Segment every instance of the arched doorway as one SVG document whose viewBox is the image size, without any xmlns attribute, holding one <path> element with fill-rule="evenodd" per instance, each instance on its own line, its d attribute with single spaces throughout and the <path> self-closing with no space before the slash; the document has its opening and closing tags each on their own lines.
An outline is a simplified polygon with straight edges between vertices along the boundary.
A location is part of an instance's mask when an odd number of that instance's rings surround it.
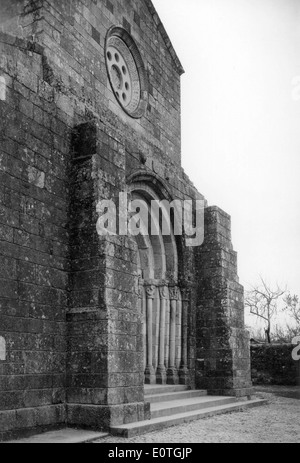
<svg viewBox="0 0 300 463">
<path fill-rule="evenodd" d="M 138 249 L 138 263 L 137 274 L 139 281 L 139 290 L 140 312 L 143 323 L 143 341 L 145 384 L 172 384 L 185 383 L 187 376 L 187 319 L 188 305 L 182 296 L 182 292 L 178 282 L 179 271 L 178 258 L 178 248 L 172 227 L 169 235 L 163 235 L 160 220 L 156 221 L 157 234 L 153 235 L 150 228 L 151 220 L 151 201 L 160 201 L 165 198 L 160 197 L 152 187 L 143 182 L 133 182 L 128 188 L 132 201 L 138 200 L 143 201 L 148 209 L 149 220 L 147 226 L 147 234 L 145 231 L 136 237 Z M 162 215 L 168 213 L 162 205 Z"/>
</svg>

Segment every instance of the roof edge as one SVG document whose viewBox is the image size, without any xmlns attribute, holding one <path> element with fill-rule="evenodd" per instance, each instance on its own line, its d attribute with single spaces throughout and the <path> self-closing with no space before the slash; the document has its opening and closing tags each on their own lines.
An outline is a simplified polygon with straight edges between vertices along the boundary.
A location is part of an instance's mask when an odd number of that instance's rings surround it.
<svg viewBox="0 0 300 463">
<path fill-rule="evenodd" d="M 167 32 L 152 2 L 152 0 L 145 0 L 145 2 L 150 12 L 159 31 L 172 57 L 176 67 L 180 75 L 180 76 L 185 73 L 185 71 L 176 52 L 174 48 Z"/>
</svg>

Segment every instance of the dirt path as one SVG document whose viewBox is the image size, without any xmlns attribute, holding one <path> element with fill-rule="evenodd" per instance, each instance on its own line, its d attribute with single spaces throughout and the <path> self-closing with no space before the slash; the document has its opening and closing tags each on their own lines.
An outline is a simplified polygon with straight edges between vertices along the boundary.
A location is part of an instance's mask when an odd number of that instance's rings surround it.
<svg viewBox="0 0 300 463">
<path fill-rule="evenodd" d="M 197 421 L 137 437 L 129 439 L 122 439 L 109 437 L 99 442 L 100 443 L 220 443 L 300 443 L 300 413 L 299 388 L 274 387 L 268 388 L 264 388 L 260 387 L 255 389 L 255 395 L 270 400 L 268 405 L 235 413 L 218 416 Z"/>
</svg>

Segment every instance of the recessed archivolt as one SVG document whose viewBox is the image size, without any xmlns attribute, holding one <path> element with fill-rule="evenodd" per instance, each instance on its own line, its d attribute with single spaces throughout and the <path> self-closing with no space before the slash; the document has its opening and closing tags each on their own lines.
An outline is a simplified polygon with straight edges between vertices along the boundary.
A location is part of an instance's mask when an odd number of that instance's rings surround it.
<svg viewBox="0 0 300 463">
<path fill-rule="evenodd" d="M 154 219 L 156 228 L 160 231 L 158 235 L 151 235 L 151 200 L 161 201 L 161 198 L 147 185 L 140 183 L 135 183 L 128 187 L 129 192 L 133 200 L 143 200 L 147 205 L 149 214 L 148 219 L 148 236 L 144 236 L 140 235 L 136 237 L 139 250 L 139 255 L 140 269 L 143 279 L 167 280 L 171 279 L 177 281 L 178 277 L 178 256 L 175 238 L 172 228 L 170 235 L 163 236 L 160 224 Z M 168 212 L 163 208 L 162 212 L 168 219 Z"/>
</svg>

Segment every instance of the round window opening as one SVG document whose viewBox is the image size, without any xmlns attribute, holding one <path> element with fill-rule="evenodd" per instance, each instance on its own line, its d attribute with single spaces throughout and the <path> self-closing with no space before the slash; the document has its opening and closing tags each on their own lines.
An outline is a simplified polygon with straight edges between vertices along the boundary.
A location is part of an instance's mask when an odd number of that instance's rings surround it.
<svg viewBox="0 0 300 463">
<path fill-rule="evenodd" d="M 148 93 L 145 68 L 140 54 L 134 41 L 127 31 L 120 27 L 113 27 L 108 33 L 106 40 L 106 52 L 105 50 L 107 68 L 110 84 L 117 100 L 127 114 L 134 118 L 141 118 L 145 113 L 147 107 Z"/>
</svg>

